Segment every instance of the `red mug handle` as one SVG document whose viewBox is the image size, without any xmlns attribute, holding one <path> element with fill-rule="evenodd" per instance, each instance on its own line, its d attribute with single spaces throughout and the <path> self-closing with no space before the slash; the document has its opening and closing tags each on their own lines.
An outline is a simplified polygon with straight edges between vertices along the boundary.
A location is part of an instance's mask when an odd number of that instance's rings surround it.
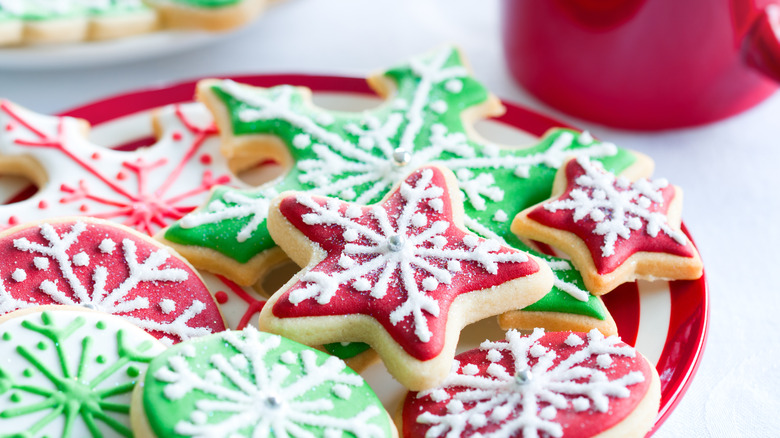
<svg viewBox="0 0 780 438">
<path fill-rule="evenodd" d="M 776 4 L 771 4 L 766 7 L 758 18 L 753 24 L 744 41 L 743 50 L 743 54 L 748 65 L 774 80 L 780 83 L 780 5 Z"/>
</svg>

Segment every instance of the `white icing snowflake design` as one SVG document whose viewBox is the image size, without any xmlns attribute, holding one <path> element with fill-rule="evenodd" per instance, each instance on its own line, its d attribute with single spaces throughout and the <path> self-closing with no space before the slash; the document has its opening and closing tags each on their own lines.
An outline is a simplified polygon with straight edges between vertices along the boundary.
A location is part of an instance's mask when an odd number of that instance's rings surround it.
<svg viewBox="0 0 780 438">
<path fill-rule="evenodd" d="M 188 420 L 179 421 L 174 427 L 177 434 L 191 437 L 208 438 L 248 436 L 257 437 L 275 436 L 314 437 L 306 427 L 323 428 L 325 437 L 341 437 L 349 433 L 358 438 L 385 438 L 383 429 L 370 421 L 384 414 L 377 405 L 369 405 L 352 418 L 341 418 L 333 413 L 335 406 L 328 393 L 316 392 L 330 386 L 332 397 L 349 401 L 354 388 L 361 388 L 365 383 L 359 375 L 350 372 L 342 361 L 332 356 L 320 364 L 316 353 L 309 349 L 298 352 L 288 350 L 281 354 L 279 362 L 269 362 L 267 356 L 280 347 L 281 337 L 274 335 L 264 335 L 249 325 L 243 332 L 229 331 L 217 335 L 237 351 L 233 356 L 215 354 L 211 356 L 209 369 L 191 367 L 185 356 L 194 357 L 195 349 L 184 349 L 184 355 L 173 355 L 165 366 L 156 370 L 152 376 L 159 381 L 167 383 L 163 391 L 165 397 L 174 402 L 199 393 L 213 398 L 198 399 L 195 403 L 196 409 Z M 302 367 L 301 376 L 290 376 L 291 367 Z M 225 419 L 209 423 L 211 415 L 216 413 Z M 243 435 L 247 429 L 251 434 Z"/>
<path fill-rule="evenodd" d="M 70 247 L 78 243 L 79 237 L 88 228 L 84 222 L 74 222 L 69 231 L 60 235 L 48 222 L 40 225 L 40 234 L 49 244 L 34 243 L 25 238 L 20 238 L 13 241 L 15 249 L 37 255 L 33 262 L 36 270 L 58 269 L 64 281 L 73 293 L 71 298 L 60 287 L 58 279 L 43 280 L 38 288 L 56 303 L 64 305 L 79 305 L 117 315 L 148 331 L 157 331 L 183 340 L 208 334 L 212 331 L 206 327 L 191 327 L 187 323 L 206 308 L 206 304 L 196 299 L 192 300 L 188 307 L 180 310 L 165 302 L 161 303 L 170 312 L 178 315 L 170 322 L 156 321 L 149 318 L 140 318 L 130 314 L 139 310 L 150 309 L 150 300 L 143 295 L 128 299 L 128 295 L 141 285 L 149 283 L 169 282 L 180 283 L 190 278 L 188 272 L 182 269 L 162 267 L 172 255 L 162 247 L 153 252 L 143 261 L 138 259 L 136 243 L 130 239 L 123 239 L 120 246 L 108 238 L 99 244 L 100 252 L 112 252 L 121 248 L 128 270 L 128 275 L 114 289 L 106 290 L 106 283 L 110 274 L 106 266 L 95 265 L 84 252 L 69 254 Z M 33 299 L 16 299 L 8 290 L 4 281 L 0 277 L 0 314 L 40 305 Z M 76 275 L 75 268 L 93 265 L 90 284 L 86 284 Z M 15 272 L 12 277 L 16 282 L 26 281 L 27 275 L 20 275 Z M 170 338 L 164 336 L 163 341 L 173 343 Z"/>
<path fill-rule="evenodd" d="M 452 132 L 442 123 L 433 124 L 428 131 L 423 129 L 427 118 L 447 111 L 447 105 L 441 100 L 430 102 L 432 88 L 443 83 L 446 89 L 455 96 L 460 92 L 463 80 L 470 77 L 467 69 L 461 65 L 445 66 L 455 51 L 448 47 L 437 52 L 429 59 L 411 59 L 410 66 L 413 76 L 419 80 L 409 101 L 401 96 L 394 97 L 387 105 L 397 110 L 382 120 L 369 114 L 360 123 L 350 122 L 343 128 L 347 135 L 342 136 L 331 129 L 335 122 L 326 112 L 310 117 L 293 106 L 293 97 L 297 92 L 294 86 L 278 86 L 275 93 L 253 93 L 244 86 L 228 80 L 219 83 L 220 90 L 250 107 L 239 110 L 238 117 L 245 122 L 283 120 L 303 132 L 293 139 L 293 148 L 310 148 L 315 158 L 303 159 L 294 165 L 300 170 L 296 180 L 311 193 L 365 204 L 377 199 L 413 169 L 428 164 L 440 164 L 456 172 L 460 186 L 469 204 L 477 211 L 486 211 L 488 202 L 498 202 L 504 198 L 504 188 L 496 184 L 492 174 L 482 172 L 493 169 L 512 169 L 516 177 L 527 178 L 532 168 L 542 164 L 556 169 L 570 156 L 602 157 L 615 155 L 618 149 L 614 144 L 589 141 L 584 148 L 570 148 L 576 137 L 570 132 L 563 132 L 548 149 L 540 153 L 524 155 L 500 155 L 501 148 L 495 145 L 478 143 L 458 131 Z M 179 223 L 184 229 L 226 220 L 250 217 L 252 226 L 246 225 L 236 237 L 239 242 L 246 241 L 267 215 L 262 209 L 248 208 L 249 199 L 225 199 L 213 200 L 205 210 L 198 210 L 184 217 Z M 254 196 L 274 197 L 260 190 Z M 424 146 L 417 145 L 424 138 Z"/>
<path fill-rule="evenodd" d="M 425 438 L 445 437 L 450 438 L 460 437 L 466 429 L 478 430 L 488 425 L 498 426 L 489 433 L 494 437 L 510 437 L 537 438 L 541 436 L 562 437 L 563 426 L 555 420 L 559 410 L 606 412 L 610 409 L 610 398 L 625 398 L 631 394 L 630 386 L 645 381 L 641 371 L 631 371 L 611 380 L 605 371 L 613 365 L 613 357 L 635 357 L 635 349 L 623 344 L 617 336 L 604 337 L 596 328 L 588 333 L 584 339 L 574 332 L 564 341 L 568 346 L 580 348 L 557 364 L 558 352 L 545 347 L 538 342 L 544 335 L 544 330 L 536 328 L 531 336 L 523 336 L 515 330 L 507 331 L 506 342 L 485 341 L 479 349 L 487 352 L 487 360 L 491 362 L 484 375 L 479 375 L 479 368 L 473 364 L 462 365 L 456 360 L 451 373 L 440 388 L 418 393 L 417 398 L 429 397 L 436 402 L 449 401 L 446 405 L 446 413 L 440 416 L 426 411 L 417 417 L 417 423 L 430 425 Z M 505 367 L 499 363 L 508 353 L 513 366 Z M 597 367 L 581 365 L 595 356 Z M 445 389 L 458 388 L 451 396 Z"/>
<path fill-rule="evenodd" d="M 620 239 L 629 239 L 632 231 L 640 230 L 644 227 L 647 234 L 652 237 L 656 237 L 660 231 L 669 236 L 681 245 L 685 245 L 687 240 L 683 233 L 670 227 L 665 212 L 651 211 L 650 207 L 663 205 L 664 200 L 661 190 L 669 185 L 665 179 L 650 180 L 641 179 L 633 183 L 624 178 L 617 178 L 614 174 L 607 172 L 596 162 L 592 162 L 585 158 L 577 158 L 577 164 L 586 172 L 574 180 L 575 186 L 566 197 L 542 204 L 544 209 L 553 213 L 562 210 L 572 210 L 574 222 L 577 222 L 587 218 L 597 223 L 593 233 L 603 236 L 602 257 L 614 256 L 616 242 Z"/>
<path fill-rule="evenodd" d="M 307 299 L 316 299 L 319 304 L 328 304 L 343 285 L 351 285 L 357 292 L 368 292 L 369 298 L 382 299 L 390 290 L 399 289 L 398 293 L 404 296 L 403 301 L 388 316 L 394 326 L 411 315 L 414 322 L 414 333 L 421 343 L 430 341 L 432 336 L 425 314 L 439 317 L 440 306 L 432 292 L 442 284 L 449 285 L 457 275 L 469 275 L 473 269 L 462 264 L 476 265 L 487 273 L 496 274 L 500 263 L 523 263 L 530 260 L 525 253 L 504 247 L 494 240 L 481 239 L 472 234 L 465 234 L 461 242 L 453 242 L 452 229 L 456 227 L 448 220 L 435 220 L 445 205 L 444 189 L 432 182 L 435 170 L 424 168 L 411 175 L 391 197 L 400 196 L 401 200 L 396 218 L 390 218 L 389 207 L 382 203 L 365 210 L 353 204 L 342 212 L 343 202 L 333 200 L 322 205 L 307 194 L 297 195 L 296 202 L 312 211 L 301 216 L 306 225 L 336 225 L 342 229 L 345 245 L 338 263 L 339 269 L 333 272 L 311 270 L 302 276 L 301 281 L 305 285 L 290 292 L 289 301 L 295 305 Z M 368 225 L 362 219 L 364 213 L 371 217 Z"/>
</svg>

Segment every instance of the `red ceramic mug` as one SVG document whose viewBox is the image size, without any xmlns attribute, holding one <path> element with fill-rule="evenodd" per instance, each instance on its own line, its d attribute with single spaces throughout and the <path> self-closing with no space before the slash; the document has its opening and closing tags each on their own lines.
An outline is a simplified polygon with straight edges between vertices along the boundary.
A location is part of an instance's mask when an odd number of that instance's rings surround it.
<svg viewBox="0 0 780 438">
<path fill-rule="evenodd" d="M 504 48 L 511 73 L 527 90 L 546 103 L 578 117 L 614 126 L 633 129 L 662 129 L 702 124 L 735 114 L 757 104 L 775 91 L 780 80 L 780 0 L 503 0 L 502 21 Z"/>
</svg>

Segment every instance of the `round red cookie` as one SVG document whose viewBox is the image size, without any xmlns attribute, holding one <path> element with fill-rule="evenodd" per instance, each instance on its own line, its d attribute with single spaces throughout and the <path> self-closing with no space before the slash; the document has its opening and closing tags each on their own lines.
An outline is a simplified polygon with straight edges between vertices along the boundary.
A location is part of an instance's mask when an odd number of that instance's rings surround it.
<svg viewBox="0 0 780 438">
<path fill-rule="evenodd" d="M 439 388 L 422 392 L 408 392 L 399 417 L 402 437 L 478 437 L 530 438 L 565 437 L 570 438 L 601 437 L 642 437 L 651 427 L 657 414 L 660 398 L 660 381 L 655 370 L 642 355 L 615 336 L 605 337 L 596 329 L 588 333 L 560 332 L 545 333 L 541 328 L 526 337 L 513 330 L 508 331 L 504 341 L 485 341 L 479 348 L 457 355 L 449 376 Z"/>
<path fill-rule="evenodd" d="M 100 220 L 83 218 L 71 218 L 26 224 L 0 233 L 0 259 L 4 260 L 0 272 L 0 315 L 19 309 L 48 304 L 79 305 L 117 315 L 137 325 L 164 342 L 169 344 L 223 330 L 225 326 L 217 305 L 200 277 L 189 264 L 169 249 L 148 237 L 124 227 Z"/>
</svg>

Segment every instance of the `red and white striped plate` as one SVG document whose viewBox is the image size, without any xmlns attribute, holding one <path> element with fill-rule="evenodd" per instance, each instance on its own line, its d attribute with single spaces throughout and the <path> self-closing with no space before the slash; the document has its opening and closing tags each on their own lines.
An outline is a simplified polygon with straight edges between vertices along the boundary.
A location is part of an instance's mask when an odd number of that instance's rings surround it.
<svg viewBox="0 0 780 438">
<path fill-rule="evenodd" d="M 637 347 L 657 368 L 662 384 L 661 408 L 653 432 L 657 429 L 680 400 L 696 372 L 706 339 L 708 320 L 708 295 L 706 283 L 704 277 L 695 281 L 627 283 L 603 298 L 614 318 L 623 340 Z M 140 145 L 151 138 L 151 128 L 146 113 L 154 107 L 193 100 L 195 81 L 175 85 L 126 93 L 76 108 L 62 114 L 83 118 L 93 123 L 92 139 L 97 143 L 112 147 L 131 144 Z M 292 75 L 259 75 L 232 77 L 237 81 L 259 86 L 290 84 L 310 87 L 315 93 L 315 102 L 322 107 L 346 110 L 366 109 L 375 105 L 378 101 L 363 79 L 326 76 Z M 490 140 L 505 144 L 528 143 L 549 129 L 564 124 L 516 105 L 504 102 L 508 110 L 503 117 L 478 123 L 477 130 Z M 404 390 L 386 372 L 381 364 L 374 364 L 363 373 L 392 413 Z M 239 289 L 224 285 L 220 297 L 225 305 L 234 306 L 235 321 L 231 326 L 241 326 L 253 320 L 259 303 Z M 487 337 L 503 338 L 493 320 L 467 327 L 461 336 L 460 350 L 472 348 Z M 4 193 L 24 191 L 27 183 L 19 181 L 16 187 L 4 179 Z"/>
</svg>

